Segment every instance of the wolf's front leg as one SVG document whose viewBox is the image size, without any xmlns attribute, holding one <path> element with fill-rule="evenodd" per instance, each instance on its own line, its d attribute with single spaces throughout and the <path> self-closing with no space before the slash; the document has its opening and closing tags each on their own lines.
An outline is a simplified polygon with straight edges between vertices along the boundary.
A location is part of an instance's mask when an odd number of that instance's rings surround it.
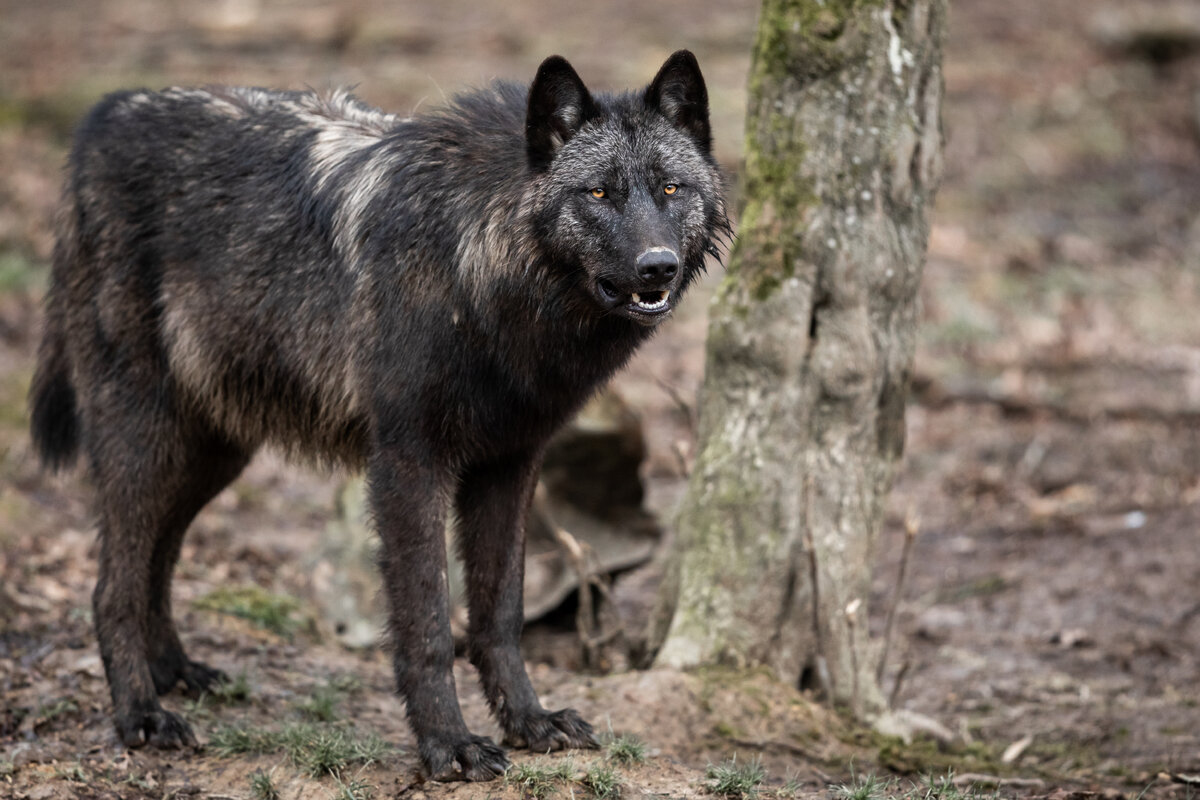
<svg viewBox="0 0 1200 800">
<path fill-rule="evenodd" d="M 472 735 L 463 722 L 452 671 L 454 652 L 449 620 L 444 524 L 446 499 L 451 481 L 448 471 L 432 467 L 428 458 L 404 452 L 393 446 L 379 449 L 371 458 L 368 477 L 371 503 L 383 544 L 381 562 L 385 590 L 389 604 L 389 623 L 397 687 L 406 702 L 408 718 L 415 733 L 423 769 L 434 780 L 490 780 L 504 773 L 509 763 L 503 750 L 488 738 Z"/>
<path fill-rule="evenodd" d="M 541 707 L 527 675 L 518 645 L 523 623 L 523 580 L 526 513 L 537 481 L 540 458 L 534 453 L 514 457 L 470 466 L 463 474 L 457 499 L 460 521 L 458 540 L 466 571 L 468 593 L 470 661 L 478 668 L 488 702 L 505 732 L 505 744 L 543 752 L 574 747 L 596 747 L 592 727 L 571 708 L 550 712 Z"/>
</svg>

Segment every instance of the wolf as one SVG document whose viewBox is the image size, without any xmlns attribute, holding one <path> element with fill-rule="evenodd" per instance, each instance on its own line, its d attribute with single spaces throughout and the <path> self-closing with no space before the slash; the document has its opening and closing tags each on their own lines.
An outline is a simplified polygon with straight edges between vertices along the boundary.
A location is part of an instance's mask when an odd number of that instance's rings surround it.
<svg viewBox="0 0 1200 800">
<path fill-rule="evenodd" d="M 682 50 L 671 55 L 644 90 L 592 95 L 564 57 L 547 58 L 529 86 L 502 82 L 454 97 L 443 109 L 404 118 L 372 108 L 351 95 L 224 87 L 119 92 L 106 97 L 82 120 L 71 150 L 30 404 L 33 443 L 48 468 L 65 468 L 82 452 L 95 494 L 100 570 L 93 597 L 95 627 L 121 741 L 128 746 L 196 746 L 190 725 L 157 700 L 182 681 L 193 694 L 212 687 L 223 674 L 186 656 L 171 616 L 171 577 L 189 522 L 266 445 L 315 464 L 365 469 L 381 564 L 396 684 L 429 778 L 489 780 L 508 767 L 504 748 L 467 730 L 455 694 L 443 529 L 453 506 L 467 585 L 469 654 L 507 745 L 543 751 L 596 745 L 592 729 L 573 709 L 545 710 L 534 693 L 520 653 L 525 522 L 546 441 L 669 315 L 729 233 L 719 169 L 713 157 L 707 91 L 696 58 Z"/>
</svg>

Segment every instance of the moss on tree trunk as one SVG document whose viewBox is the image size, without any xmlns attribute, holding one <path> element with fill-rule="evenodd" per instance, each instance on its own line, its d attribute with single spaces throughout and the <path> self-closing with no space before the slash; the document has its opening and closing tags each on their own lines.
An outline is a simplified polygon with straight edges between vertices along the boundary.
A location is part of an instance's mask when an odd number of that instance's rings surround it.
<svg viewBox="0 0 1200 800">
<path fill-rule="evenodd" d="M 690 482 L 651 638 L 662 643 L 656 662 L 679 667 L 707 664 L 768 664 L 783 680 L 798 682 L 824 662 L 833 696 L 868 715 L 883 708 L 865 623 L 871 564 L 885 497 L 904 442 L 904 406 L 915 343 L 917 295 L 928 235 L 928 214 L 940 172 L 941 55 L 947 0 L 764 0 L 751 70 L 743 196 L 738 237 L 727 272 L 711 305 L 705 381 L 701 393 L 700 451 Z M 857 601 L 856 624 L 845 613 Z"/>
</svg>

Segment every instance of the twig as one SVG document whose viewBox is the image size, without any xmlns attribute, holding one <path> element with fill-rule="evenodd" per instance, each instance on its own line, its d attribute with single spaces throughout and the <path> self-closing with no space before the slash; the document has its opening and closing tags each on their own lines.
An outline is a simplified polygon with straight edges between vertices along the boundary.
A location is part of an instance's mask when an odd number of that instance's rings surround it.
<svg viewBox="0 0 1200 800">
<path fill-rule="evenodd" d="M 725 740 L 736 746 L 760 750 L 775 749 L 813 761 L 824 761 L 825 757 L 798 745 L 783 740 L 769 740 L 757 741 L 732 737 L 725 737 Z"/>
<path fill-rule="evenodd" d="M 655 380 L 658 384 L 671 399 L 675 404 L 678 410 L 682 412 L 688 430 L 694 434 L 697 432 L 698 425 L 695 412 L 691 403 L 686 400 L 678 390 L 678 389 L 661 378 L 656 376 Z"/>
<path fill-rule="evenodd" d="M 608 601 L 608 607 L 615 610 L 610 590 L 594 567 L 591 548 L 580 542 L 569 532 L 558 524 L 550 511 L 543 485 L 539 483 L 534 496 L 534 511 L 541 517 L 561 548 L 577 576 L 579 602 L 576 617 L 577 630 L 581 646 L 584 666 L 596 666 L 599 662 L 599 649 L 624 633 L 624 627 L 619 619 L 610 631 L 596 631 L 597 619 L 592 592 L 593 587 Z"/>
<path fill-rule="evenodd" d="M 672 442 L 671 450 L 676 459 L 681 476 L 685 478 L 690 477 L 692 467 L 689 461 L 686 449 L 686 443 L 682 440 L 676 440 Z"/>
<path fill-rule="evenodd" d="M 905 536 L 902 548 L 897 578 L 894 589 L 891 603 L 887 614 L 882 648 L 876 671 L 876 679 L 881 685 L 889 653 L 894 627 L 896 612 L 900 603 L 907 572 L 907 567 L 912 547 L 919 530 L 920 520 L 910 508 L 905 518 Z"/>
</svg>

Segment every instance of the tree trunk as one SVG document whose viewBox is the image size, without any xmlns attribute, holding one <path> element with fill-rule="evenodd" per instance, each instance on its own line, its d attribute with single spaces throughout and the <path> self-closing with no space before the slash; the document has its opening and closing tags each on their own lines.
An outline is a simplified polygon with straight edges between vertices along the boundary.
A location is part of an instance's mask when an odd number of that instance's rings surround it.
<svg viewBox="0 0 1200 800">
<path fill-rule="evenodd" d="M 942 46 L 947 0 L 764 0 L 751 69 L 740 229 L 726 275 L 711 304 L 705 381 L 701 393 L 700 444 L 650 639 L 662 642 L 656 663 L 678 667 L 708 664 L 767 665 L 786 681 L 820 686 L 868 717 L 884 707 L 865 619 L 873 551 L 887 491 L 904 442 L 904 408 L 915 344 L 919 286 L 928 236 L 928 216 L 941 165 Z"/>
</svg>

